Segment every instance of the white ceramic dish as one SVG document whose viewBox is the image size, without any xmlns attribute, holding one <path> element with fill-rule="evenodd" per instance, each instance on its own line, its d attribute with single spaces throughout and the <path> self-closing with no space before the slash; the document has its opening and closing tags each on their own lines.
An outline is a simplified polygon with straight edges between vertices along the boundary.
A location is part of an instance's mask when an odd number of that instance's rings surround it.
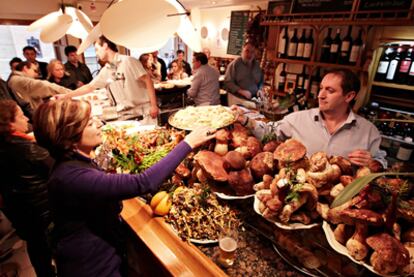
<svg viewBox="0 0 414 277">
<path fill-rule="evenodd" d="M 319 225 L 319 223 L 315 223 L 306 225 L 301 223 L 293 223 L 285 224 L 275 221 L 268 219 L 267 218 L 268 221 L 273 223 L 279 228 L 287 230 L 288 230 L 311 229 Z M 259 190 L 254 196 L 254 209 L 256 213 L 263 216 L 259 209 L 260 201 L 257 196 L 257 193 L 265 193 L 270 194 L 270 190 Z"/>
<path fill-rule="evenodd" d="M 399 276 L 401 275 L 382 275 L 374 270 L 374 268 L 370 265 L 363 261 L 359 261 L 353 258 L 349 253 L 346 247 L 340 243 L 335 239 L 334 233 L 329 223 L 325 221 L 324 221 L 322 225 L 322 229 L 323 229 L 329 244 L 335 251 L 345 256 L 346 256 L 354 262 L 361 265 L 365 267 L 372 272 L 381 276 L 390 277 Z"/>
<path fill-rule="evenodd" d="M 198 244 L 209 244 L 218 243 L 218 240 L 204 240 L 189 238 L 188 240 L 193 243 Z M 172 225 L 167 223 L 171 228 L 177 235 L 178 237 L 178 232 L 176 230 Z"/>
<path fill-rule="evenodd" d="M 225 200 L 238 200 L 247 199 L 255 196 L 255 194 L 245 195 L 242 196 L 228 195 L 224 193 L 218 192 L 214 192 L 218 198 Z"/>
</svg>

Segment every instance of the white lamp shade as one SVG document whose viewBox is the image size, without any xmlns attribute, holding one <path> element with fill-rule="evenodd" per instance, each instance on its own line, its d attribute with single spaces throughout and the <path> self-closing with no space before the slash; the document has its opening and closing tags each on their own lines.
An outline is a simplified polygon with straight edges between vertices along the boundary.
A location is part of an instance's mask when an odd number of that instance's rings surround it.
<svg viewBox="0 0 414 277">
<path fill-rule="evenodd" d="M 49 24 L 53 24 L 53 23 L 59 15 L 62 15 L 62 11 L 60 10 L 48 14 L 35 21 L 31 24 L 28 26 L 27 30 L 30 32 L 34 31 L 38 29 L 43 28 L 49 25 Z"/>
<path fill-rule="evenodd" d="M 166 16 L 170 14 L 176 14 L 177 10 L 169 3 L 164 0 L 138 1 L 134 0 L 124 0 L 117 3 L 104 12 L 100 22 L 102 33 L 109 39 L 116 43 L 129 48 L 144 49 L 148 49 L 155 46 L 164 45 L 167 41 L 176 31 L 180 23 L 180 16 Z"/>
<path fill-rule="evenodd" d="M 40 38 L 43 42 L 50 43 L 51 43 L 63 37 L 72 24 L 73 20 L 71 16 L 67 14 L 62 14 L 57 17 L 53 18 L 46 26 L 42 27 L 42 31 L 40 33 Z"/>
<path fill-rule="evenodd" d="M 82 40 L 82 42 L 79 47 L 77 51 L 78 56 L 79 55 L 82 53 L 92 44 L 102 35 L 100 23 L 98 23 L 87 36 L 86 38 Z"/>
<path fill-rule="evenodd" d="M 199 37 L 198 32 L 196 32 L 195 28 L 190 20 L 188 16 L 186 16 L 181 18 L 181 23 L 179 28 L 177 32 L 180 37 L 193 51 L 197 52 L 201 52 L 201 42 Z"/>
<path fill-rule="evenodd" d="M 75 37 L 82 39 L 86 38 L 89 32 L 92 30 L 93 26 L 91 20 L 81 11 L 73 7 L 66 7 L 65 9 L 65 13 L 71 16 L 73 20 L 73 21 L 70 27 L 67 32 L 67 34 L 69 34 Z"/>
</svg>

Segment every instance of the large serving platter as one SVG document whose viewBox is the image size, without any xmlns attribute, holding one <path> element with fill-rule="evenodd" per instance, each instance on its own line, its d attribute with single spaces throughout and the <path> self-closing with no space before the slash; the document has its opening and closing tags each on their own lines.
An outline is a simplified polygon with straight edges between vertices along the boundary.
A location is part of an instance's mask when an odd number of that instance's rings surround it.
<svg viewBox="0 0 414 277">
<path fill-rule="evenodd" d="M 307 224 L 307 225 L 300 223 L 292 223 L 286 224 L 268 219 L 266 218 L 268 221 L 273 223 L 279 228 L 287 230 L 289 230 L 310 229 L 316 227 L 321 224 L 317 223 Z M 263 193 L 267 194 L 271 194 L 270 190 L 260 190 L 255 194 L 254 198 L 254 202 L 253 207 L 254 205 L 254 211 L 260 215 L 263 216 L 259 209 L 260 201 L 257 196 L 257 194 L 259 191 L 262 195 Z"/>
<path fill-rule="evenodd" d="M 334 233 L 329 223 L 325 221 L 324 221 L 322 225 L 322 228 L 326 236 L 326 238 L 329 244 L 336 252 L 341 254 L 347 257 L 353 261 L 354 262 L 363 266 L 372 272 L 381 276 L 388 277 L 394 277 L 401 276 L 397 274 L 393 275 L 384 275 L 377 272 L 376 272 L 372 266 L 363 261 L 359 261 L 353 258 L 349 253 L 349 252 L 345 246 L 338 242 L 335 238 Z"/>
<path fill-rule="evenodd" d="M 184 130 L 191 131 L 198 127 L 203 126 L 210 127 L 216 129 L 226 127 L 234 123 L 237 118 L 230 108 L 218 105 L 213 106 L 203 106 L 195 107 L 191 106 L 184 109 L 185 110 L 180 110 L 174 113 L 169 116 L 168 123 L 172 126 L 178 129 Z M 229 118 L 221 123 L 219 119 L 223 119 L 224 115 Z"/>
<path fill-rule="evenodd" d="M 157 127 L 154 125 L 142 125 L 140 122 L 132 120 L 127 120 L 125 121 L 117 121 L 109 122 L 103 127 L 101 128 L 115 128 L 124 129 L 127 135 L 131 135 L 138 132 L 146 131 L 155 129 Z"/>
</svg>

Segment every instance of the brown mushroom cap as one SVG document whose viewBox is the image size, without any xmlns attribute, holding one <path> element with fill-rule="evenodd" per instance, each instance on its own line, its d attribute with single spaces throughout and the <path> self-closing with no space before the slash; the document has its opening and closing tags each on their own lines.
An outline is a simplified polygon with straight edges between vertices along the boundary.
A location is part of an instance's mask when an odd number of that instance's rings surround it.
<svg viewBox="0 0 414 277">
<path fill-rule="evenodd" d="M 251 169 L 253 174 L 256 178 L 260 179 L 266 174 L 272 174 L 273 172 L 274 166 L 273 153 L 269 152 L 262 152 L 254 156 L 249 165 Z"/>
<path fill-rule="evenodd" d="M 242 154 L 242 153 L 235 151 L 229 151 L 224 157 L 225 164 L 225 168 L 227 166 L 235 170 L 240 170 L 246 167 L 246 161 Z"/>
<path fill-rule="evenodd" d="M 306 148 L 303 144 L 298 141 L 294 139 L 289 139 L 277 147 L 274 153 L 274 158 L 280 161 L 285 162 L 293 162 L 301 159 L 305 156 L 306 152 Z"/>
<path fill-rule="evenodd" d="M 215 134 L 215 137 L 217 141 L 224 143 L 224 142 L 228 143 L 227 142 L 230 138 L 230 132 L 228 130 L 224 129 L 222 129 L 218 130 Z"/>
<path fill-rule="evenodd" d="M 273 140 L 268 142 L 263 146 L 263 151 L 270 152 L 272 152 L 272 154 L 281 143 L 280 141 Z"/>
<path fill-rule="evenodd" d="M 228 175 L 224 168 L 224 160 L 222 157 L 215 153 L 210 151 L 203 150 L 199 152 L 194 156 L 194 159 L 197 163 L 205 172 L 208 176 L 210 178 L 216 181 L 223 182 L 227 181 L 228 179 Z"/>
<path fill-rule="evenodd" d="M 410 260 L 410 256 L 408 251 L 400 241 L 390 235 L 386 233 L 381 233 L 368 237 L 366 240 L 367 244 L 376 251 L 380 253 L 383 260 L 382 262 L 391 262 L 396 264 L 399 266 L 404 266 L 408 264 Z"/>
<path fill-rule="evenodd" d="M 246 195 L 253 194 L 254 192 L 253 185 L 254 187 L 254 182 L 253 178 L 249 169 L 242 169 L 244 170 L 230 172 L 229 175 L 228 181 L 230 186 L 234 189 L 237 195 Z"/>
<path fill-rule="evenodd" d="M 351 225 L 355 225 L 357 223 L 365 223 L 369 225 L 378 226 L 384 225 L 384 221 L 381 215 L 371 210 L 363 209 L 346 209 L 339 212 L 342 221 L 347 224 Z"/>
<path fill-rule="evenodd" d="M 347 159 L 341 156 L 334 156 L 329 160 L 330 164 L 337 164 L 341 170 L 343 176 L 344 175 L 353 175 L 353 171 L 351 162 Z"/>
</svg>

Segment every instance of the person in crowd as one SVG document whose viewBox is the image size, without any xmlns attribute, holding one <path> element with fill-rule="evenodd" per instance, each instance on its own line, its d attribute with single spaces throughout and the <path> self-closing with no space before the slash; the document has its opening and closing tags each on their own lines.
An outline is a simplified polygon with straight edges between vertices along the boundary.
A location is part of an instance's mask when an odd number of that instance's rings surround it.
<svg viewBox="0 0 414 277">
<path fill-rule="evenodd" d="M 159 52 L 160 51 L 154 51 L 153 53 L 152 51 L 153 62 L 156 67 L 157 71 L 161 76 L 161 81 L 166 81 L 167 79 L 167 69 L 166 64 L 163 59 L 158 56 Z"/>
<path fill-rule="evenodd" d="M 203 127 L 193 131 L 189 134 L 163 159 L 139 175 L 129 174 L 108 174 L 100 169 L 91 159 L 90 152 L 102 142 L 101 134 L 96 124 L 91 118 L 91 107 L 89 102 L 69 99 L 60 99 L 42 104 L 34 114 L 34 131 L 37 142 L 47 148 L 56 161 L 56 165 L 49 180 L 49 194 L 50 206 L 54 222 L 54 235 L 57 240 L 57 245 L 55 258 L 58 272 L 58 276 L 121 276 L 121 264 L 124 260 L 125 248 L 119 215 L 122 208 L 120 201 L 143 194 L 157 191 L 165 178 L 169 176 L 186 156 L 195 148 L 214 137 L 210 129 Z"/>
<path fill-rule="evenodd" d="M 23 61 L 20 58 L 16 57 L 15 57 L 11 59 L 9 63 L 9 64 L 11 71 L 14 71 L 17 65 L 18 64 Z"/>
<path fill-rule="evenodd" d="M 80 87 L 86 84 L 87 84 L 93 79 L 90 71 L 87 65 L 79 61 L 79 58 L 76 52 L 77 52 L 77 48 L 76 47 L 72 45 L 67 45 L 64 50 L 65 54 L 66 55 L 68 60 L 65 64 L 65 70 L 72 76 L 76 79 L 77 83 L 76 82 L 77 87 Z"/>
<path fill-rule="evenodd" d="M 48 67 L 48 81 L 70 89 L 75 90 L 77 87 L 77 82 L 73 75 L 72 74 L 65 71 L 65 68 L 60 60 L 54 59 L 53 59 L 49 62 Z"/>
<path fill-rule="evenodd" d="M 227 91 L 233 94 L 237 97 L 241 97 L 245 99 L 250 99 L 256 96 L 258 91 L 262 84 L 263 80 L 263 73 L 260 67 L 259 63 L 255 58 L 256 46 L 251 42 L 246 42 L 243 47 L 241 56 L 232 61 L 228 66 L 226 71 L 225 76 L 224 84 Z"/>
<path fill-rule="evenodd" d="M 39 76 L 35 77 L 43 80 L 47 80 L 46 79 L 48 75 L 47 68 L 47 64 L 46 62 L 36 61 L 37 53 L 36 49 L 32 46 L 27 46 L 23 48 L 23 54 L 27 61 L 31 62 L 36 67 L 38 71 L 38 75 Z"/>
<path fill-rule="evenodd" d="M 13 225 L 20 238 L 26 241 L 28 254 L 37 276 L 55 276 L 54 269 L 52 265 L 52 252 L 48 245 L 47 234 L 48 227 L 51 222 L 51 216 L 48 204 L 48 194 L 47 183 L 54 161 L 46 150 L 35 143 L 34 137 L 26 134 L 28 130 L 28 119 L 23 113 L 19 106 L 12 100 L 0 100 L 0 170 L 2 178 L 0 189 L 0 193 L 3 197 L 4 203 L 4 212 Z"/>
<path fill-rule="evenodd" d="M 203 48 L 203 53 L 207 56 L 208 62 L 209 65 L 214 68 L 218 70 L 218 67 L 217 62 L 212 56 L 211 58 L 211 53 L 209 48 Z"/>
<path fill-rule="evenodd" d="M 218 70 L 208 65 L 208 61 L 207 56 L 203 53 L 194 53 L 193 58 L 193 68 L 195 71 L 191 85 L 187 92 L 188 96 L 194 99 L 196 106 L 209 105 L 216 105 L 220 104 L 219 83 L 219 74 Z"/>
<path fill-rule="evenodd" d="M 117 47 L 112 41 L 108 40 L 105 36 L 101 36 L 94 44 L 97 56 L 101 60 L 106 62 L 105 66 L 101 69 L 97 77 L 87 84 L 79 88 L 72 94 L 65 95 L 71 97 L 80 95 L 91 92 L 95 89 L 102 88 L 107 88 L 113 95 L 118 106 L 125 110 L 135 110 L 143 114 L 147 124 L 157 124 L 157 116 L 159 112 L 154 86 L 150 77 L 138 60 L 129 56 L 119 54 Z"/>
<path fill-rule="evenodd" d="M 14 100 L 23 111 L 25 116 L 29 118 L 30 121 L 31 119 L 33 114 L 33 110 L 30 105 L 30 103 L 26 101 L 13 92 L 8 86 L 6 81 L 4 81 L 0 76 L 0 100 Z"/>
<path fill-rule="evenodd" d="M 151 54 L 142 54 L 139 58 L 139 60 L 144 68 L 147 72 L 151 79 L 154 83 L 157 83 L 161 81 L 161 76 L 160 72 L 157 71 L 157 67 L 156 66 L 153 62 L 153 59 Z"/>
<path fill-rule="evenodd" d="M 174 61 L 171 64 L 170 72 L 168 76 L 168 79 L 171 80 L 180 80 L 188 77 L 187 73 L 185 72 L 178 62 Z"/>
<path fill-rule="evenodd" d="M 184 60 L 184 58 L 185 52 L 182 50 L 176 50 L 177 58 L 170 63 L 169 67 L 171 70 L 173 62 L 177 62 L 177 63 L 185 72 L 188 76 L 191 76 L 192 74 L 192 70 L 190 64 Z"/>
<path fill-rule="evenodd" d="M 327 73 L 322 80 L 318 97 L 319 107 L 308 110 L 300 111 L 292 113 L 284 117 L 281 121 L 275 122 L 264 123 L 256 121 L 245 116 L 240 108 L 232 106 L 239 113 L 238 120 L 254 132 L 255 136 L 259 138 L 270 132 L 274 132 L 281 141 L 290 138 L 295 138 L 304 144 L 307 150 L 309 156 L 319 151 L 323 151 L 330 155 L 336 155 L 347 157 L 351 163 L 357 166 L 366 166 L 373 159 L 377 160 L 386 168 L 385 153 L 379 149 L 381 139 L 381 135 L 374 125 L 362 117 L 356 114 L 352 110 L 352 106 L 355 101 L 355 98 L 360 89 L 360 81 L 357 75 L 348 69 L 336 69 Z"/>
<path fill-rule="evenodd" d="M 8 81 L 8 85 L 11 90 L 17 95 L 21 98 L 28 102 L 33 110 L 45 100 L 49 98 L 58 94 L 66 94 L 72 92 L 72 90 L 66 88 L 49 82 L 48 81 L 35 79 L 37 77 L 38 71 L 37 67 L 29 61 L 24 61 L 17 65 L 15 71 L 13 71 Z"/>
</svg>

